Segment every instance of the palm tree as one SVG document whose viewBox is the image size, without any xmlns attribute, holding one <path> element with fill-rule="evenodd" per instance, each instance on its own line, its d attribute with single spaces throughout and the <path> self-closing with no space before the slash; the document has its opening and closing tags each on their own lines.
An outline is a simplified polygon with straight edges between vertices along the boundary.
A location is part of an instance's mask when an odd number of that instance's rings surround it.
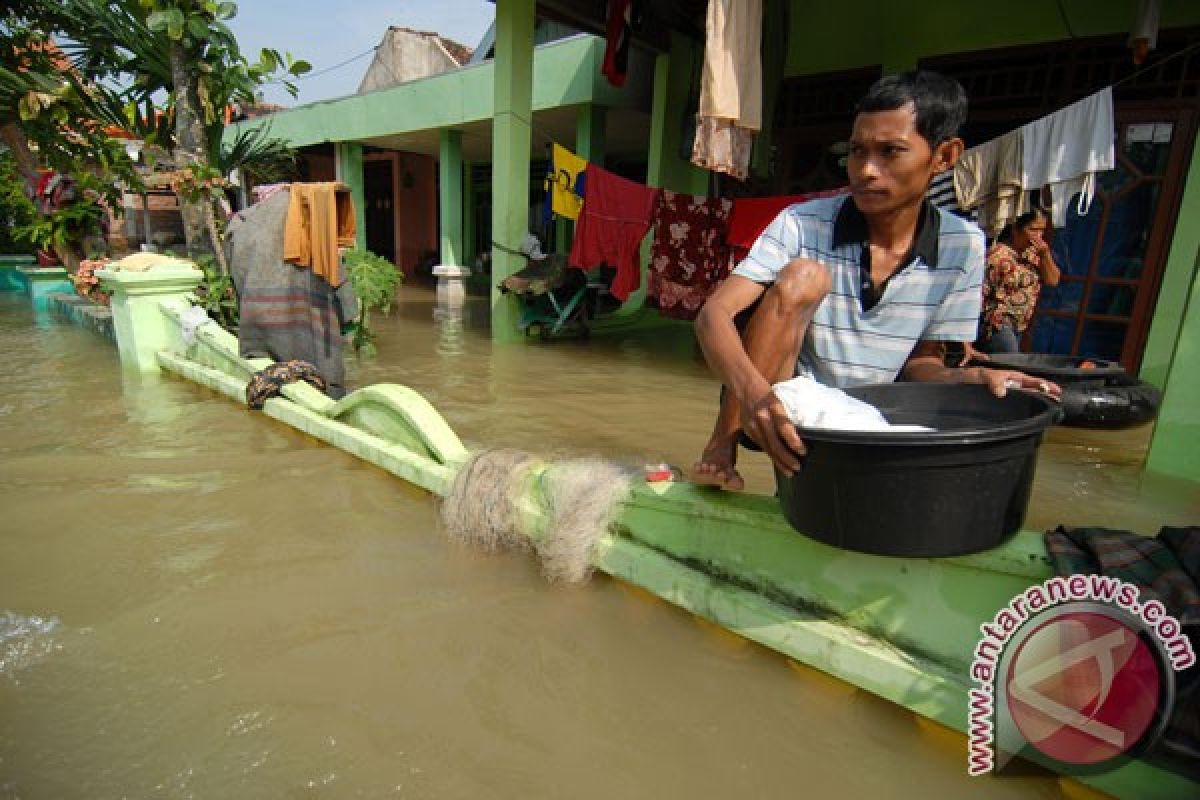
<svg viewBox="0 0 1200 800">
<path fill-rule="evenodd" d="M 33 0 L 14 0 L 29 15 L 38 14 L 44 30 L 58 30 L 64 35 L 63 47 L 80 76 L 98 88 L 94 93 L 95 117 L 140 135 L 149 128 L 157 143 L 168 149 L 178 176 L 187 251 L 194 257 L 209 253 L 220 259 L 220 236 L 212 204 L 228 161 L 220 157 L 225 108 L 234 102 L 253 102 L 256 88 L 282 74 L 285 88 L 295 95 L 295 85 L 288 79 L 309 71 L 308 63 L 266 48 L 252 64 L 241 53 L 235 37 L 224 21 L 237 14 L 235 3 L 210 0 L 63 0 L 52 12 Z M 242 141 L 234 154 L 243 159 L 267 156 L 281 164 L 281 142 L 262 136 Z M 152 97 L 165 90 L 169 98 L 164 118 L 174 123 L 169 133 L 157 124 L 161 116 L 148 110 Z M 109 90 L 107 84 L 122 86 L 121 90 Z"/>
</svg>

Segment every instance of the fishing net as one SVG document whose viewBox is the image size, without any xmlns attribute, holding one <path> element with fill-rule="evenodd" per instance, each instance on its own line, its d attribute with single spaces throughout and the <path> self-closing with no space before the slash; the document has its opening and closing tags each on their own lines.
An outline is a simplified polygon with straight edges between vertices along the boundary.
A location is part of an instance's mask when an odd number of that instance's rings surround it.
<svg viewBox="0 0 1200 800">
<path fill-rule="evenodd" d="M 543 474 L 541 482 L 542 491 L 550 510 L 551 521 L 545 534 L 536 546 L 545 576 L 550 580 L 571 583 L 581 583 L 590 577 L 597 543 L 608 531 L 622 503 L 629 493 L 631 484 L 631 471 L 617 464 L 595 458 L 568 461 L 553 465 Z"/>
<path fill-rule="evenodd" d="M 549 521 L 535 548 L 546 577 L 555 582 L 580 583 L 590 576 L 597 543 L 607 534 L 620 506 L 631 490 L 632 471 L 603 459 L 587 458 L 550 464 L 536 481 L 549 512 Z M 521 530 L 517 504 L 530 486 L 530 471 L 538 462 L 532 455 L 518 450 L 502 449 L 474 453 L 456 477 L 442 505 L 441 517 L 448 534 L 454 539 L 491 551 L 530 547 L 530 538 Z"/>
<path fill-rule="evenodd" d="M 515 449 L 484 450 L 472 455 L 458 473 L 442 504 L 441 515 L 444 528 L 453 539 L 478 546 L 489 552 L 511 548 L 528 547 L 528 539 L 520 532 L 516 504 L 526 486 L 529 471 L 537 461 L 532 455 Z"/>
</svg>

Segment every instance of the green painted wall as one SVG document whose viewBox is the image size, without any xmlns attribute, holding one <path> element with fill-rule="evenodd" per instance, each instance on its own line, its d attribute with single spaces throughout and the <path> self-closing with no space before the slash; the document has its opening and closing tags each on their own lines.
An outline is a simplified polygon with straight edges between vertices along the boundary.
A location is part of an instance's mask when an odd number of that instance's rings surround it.
<svg viewBox="0 0 1200 800">
<path fill-rule="evenodd" d="M 335 157 L 337 178 L 349 188 L 355 208 L 356 224 L 356 248 L 366 249 L 365 194 L 365 181 L 363 163 L 363 150 L 361 145 L 350 142 L 341 142 L 336 144 Z"/>
<path fill-rule="evenodd" d="M 1197 137 L 1193 150 L 1191 166 L 1186 182 L 1176 225 L 1140 371 L 1140 378 L 1161 388 L 1165 385 L 1175 350 L 1197 265 L 1197 254 L 1200 250 L 1200 227 L 1192 222 L 1200 219 L 1200 137 Z"/>
<path fill-rule="evenodd" d="M 710 172 L 693 166 L 688 158 L 680 156 L 680 143 L 690 100 L 692 71 L 702 65 L 703 52 L 702 45 L 672 33 L 671 48 L 668 60 L 659 59 L 655 70 L 651 128 L 651 149 L 648 160 L 649 183 L 654 186 L 694 194 L 706 194 Z"/>
<path fill-rule="evenodd" d="M 1016 0 L 988 3 L 953 0 L 923 0 L 917 3 L 852 0 L 831 3 L 820 0 L 793 0 L 790 15 L 789 50 L 786 75 L 810 74 L 882 64 L 886 73 L 912 68 L 921 57 L 1069 39 L 1067 22 L 1076 38 L 1126 32 L 1132 24 L 1136 6 L 1134 0 Z M 1163 0 L 1161 27 L 1168 28 L 1200 24 L 1200 4 L 1194 0 Z"/>
<path fill-rule="evenodd" d="M 1192 254 L 1193 276 L 1187 295 L 1184 317 L 1165 384 L 1164 402 L 1160 411 L 1146 466 L 1150 470 L 1200 482 L 1200 401 L 1200 282 L 1195 279 L 1196 269 L 1200 267 L 1200 254 L 1194 249 Z"/>
</svg>

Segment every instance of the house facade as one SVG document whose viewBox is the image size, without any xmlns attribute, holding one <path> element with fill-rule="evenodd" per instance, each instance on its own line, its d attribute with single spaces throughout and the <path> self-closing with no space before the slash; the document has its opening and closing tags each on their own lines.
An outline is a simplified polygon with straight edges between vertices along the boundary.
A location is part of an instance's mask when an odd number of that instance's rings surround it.
<svg viewBox="0 0 1200 800">
<path fill-rule="evenodd" d="M 536 32 L 545 21 L 599 34 L 607 27 L 600 4 L 571 0 L 497 0 L 496 25 L 470 65 L 413 82 L 266 117 L 273 133 L 301 147 L 324 147 L 337 177 L 356 189 L 363 239 L 380 226 L 367 223 L 366 177 L 374 160 L 392 159 L 393 228 L 403 243 L 402 218 L 436 242 L 442 263 L 467 264 L 483 248 L 491 248 L 494 278 L 524 266 L 516 251 L 529 228 L 541 161 L 551 140 L 648 185 L 701 194 L 746 195 L 799 192 L 845 185 L 837 150 L 848 134 L 854 99 L 883 74 L 921 67 L 952 75 L 965 85 L 972 103 L 965 136 L 970 147 L 1113 85 L 1118 167 L 1104 176 L 1089 214 L 1075 214 L 1058 234 L 1065 275 L 1061 286 L 1045 293 L 1027 342 L 1034 350 L 1115 359 L 1166 392 L 1149 461 L 1151 468 L 1200 478 L 1200 422 L 1190 410 L 1200 405 L 1200 284 L 1196 280 L 1200 248 L 1200 155 L 1196 136 L 1200 102 L 1200 5 L 1186 0 L 1162 0 L 1153 45 L 1143 64 L 1136 64 L 1128 42 L 1140 4 L 1131 0 L 1012 0 L 1002 5 L 933 0 L 918 4 L 855 0 L 829 4 L 806 0 L 764 0 L 764 36 L 783 35 L 785 58 L 764 82 L 771 115 L 745 184 L 695 168 L 688 162 L 689 124 L 697 104 L 705 2 L 648 2 L 642 28 L 634 36 L 635 57 L 626 86 L 617 90 L 600 75 L 604 39 L 584 34 L 539 45 Z M 516 336 L 514 300 L 493 293 L 493 336 Z M 402 202 L 395 188 L 410 173 L 414 188 L 426 175 L 436 187 Z M 400 165 L 401 153 L 429 159 L 425 170 Z M 414 251 L 402 254 L 395 244 L 397 262 L 408 271 Z M 560 250 L 570 231 L 559 225 L 553 238 Z M 639 309 L 643 298 L 635 293 L 624 311 Z"/>
</svg>

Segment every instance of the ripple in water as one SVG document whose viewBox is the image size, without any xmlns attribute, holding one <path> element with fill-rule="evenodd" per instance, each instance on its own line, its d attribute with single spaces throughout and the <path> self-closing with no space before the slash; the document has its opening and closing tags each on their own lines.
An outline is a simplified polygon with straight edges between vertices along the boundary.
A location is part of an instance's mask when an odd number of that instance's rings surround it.
<svg viewBox="0 0 1200 800">
<path fill-rule="evenodd" d="M 34 615 L 22 615 L 9 611 L 2 611 L 0 615 L 0 675 L 6 675 L 14 680 L 17 672 L 32 665 L 62 647 L 54 638 L 54 633 L 62 627 L 59 619 L 55 617 L 46 618 Z"/>
</svg>

